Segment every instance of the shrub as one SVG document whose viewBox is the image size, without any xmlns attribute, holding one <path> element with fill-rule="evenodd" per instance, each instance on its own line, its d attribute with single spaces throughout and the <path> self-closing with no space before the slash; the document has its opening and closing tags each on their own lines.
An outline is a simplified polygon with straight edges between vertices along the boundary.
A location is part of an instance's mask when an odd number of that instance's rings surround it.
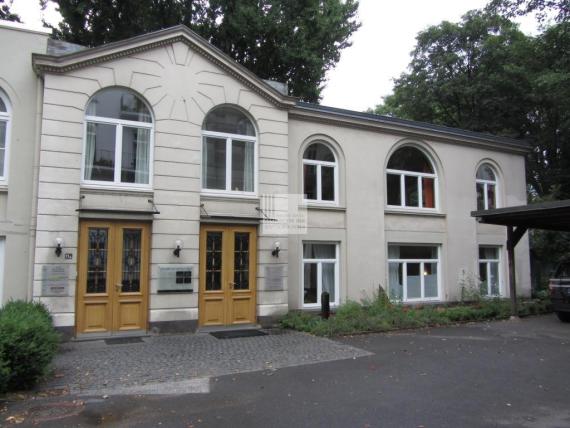
<svg viewBox="0 0 570 428">
<path fill-rule="evenodd" d="M 10 301 L 0 311 L 0 393 L 7 390 L 29 389 L 44 375 L 57 350 L 59 337 L 53 326 L 51 317 L 48 310 L 41 303 L 17 301 Z"/>
<path fill-rule="evenodd" d="M 463 303 L 453 306 L 417 306 L 413 307 L 390 303 L 383 292 L 377 292 L 371 298 L 365 297 L 361 303 L 350 301 L 339 307 L 334 315 L 327 320 L 322 319 L 315 313 L 297 312 L 291 312 L 285 316 L 281 322 L 283 327 L 311 333 L 322 336 L 331 336 L 370 332 L 381 332 L 399 329 L 404 329 L 446 325 L 459 322 L 504 319 L 509 317 L 511 313 L 511 305 L 508 299 L 488 299 L 478 298 L 476 293 L 469 294 L 470 303 Z M 549 300 L 521 300 L 519 307 L 519 316 L 549 312 Z"/>
</svg>

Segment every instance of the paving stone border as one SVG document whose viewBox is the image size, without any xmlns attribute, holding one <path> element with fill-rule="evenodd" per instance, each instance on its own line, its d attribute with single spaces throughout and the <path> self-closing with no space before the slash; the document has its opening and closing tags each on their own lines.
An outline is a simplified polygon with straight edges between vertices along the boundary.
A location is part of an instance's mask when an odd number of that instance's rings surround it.
<svg viewBox="0 0 570 428">
<path fill-rule="evenodd" d="M 69 387 L 71 393 L 94 393 L 101 391 L 124 390 L 125 388 L 170 382 L 178 382 L 190 379 L 214 377 L 238 373 L 265 370 L 273 371 L 279 368 L 361 357 L 371 355 L 370 352 L 328 339 L 288 330 L 268 330 L 269 335 L 234 339 L 218 339 L 206 333 L 192 334 L 166 335 L 145 337 L 141 343 L 116 344 L 108 345 L 102 340 L 64 343 L 54 361 L 54 377 L 41 385 L 42 389 Z"/>
</svg>

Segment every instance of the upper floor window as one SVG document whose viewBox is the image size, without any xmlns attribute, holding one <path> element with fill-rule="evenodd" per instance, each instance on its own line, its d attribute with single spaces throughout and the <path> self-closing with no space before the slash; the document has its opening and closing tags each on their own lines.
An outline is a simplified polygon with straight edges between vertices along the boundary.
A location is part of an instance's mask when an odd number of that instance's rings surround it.
<svg viewBox="0 0 570 428">
<path fill-rule="evenodd" d="M 387 205 L 394 207 L 403 207 L 429 209 L 433 209 L 437 208 L 437 199 L 436 194 L 437 180 L 437 176 L 431 163 L 424 153 L 415 147 L 405 146 L 395 151 L 390 158 L 387 167 Z"/>
<path fill-rule="evenodd" d="M 151 182 L 152 148 L 152 114 L 142 99 L 129 90 L 121 88 L 110 88 L 97 93 L 88 104 L 86 115 L 86 133 L 85 140 L 83 182 L 91 184 L 104 184 L 127 185 L 137 187 L 148 187 Z"/>
<path fill-rule="evenodd" d="M 331 149 L 322 143 L 313 143 L 307 147 L 303 155 L 303 190 L 305 199 L 309 201 L 322 202 L 338 202 L 337 176 L 338 172 L 336 159 Z"/>
<path fill-rule="evenodd" d="M 220 107 L 209 113 L 205 119 L 202 133 L 203 137 L 202 154 L 202 189 L 213 192 L 230 192 L 238 194 L 255 194 L 256 190 L 256 133 L 252 122 L 239 110 L 229 107 Z"/>
<path fill-rule="evenodd" d="M 0 180 L 5 180 L 7 176 L 7 149 L 9 141 L 9 135 L 11 115 L 10 113 L 8 100 L 0 89 Z"/>
<path fill-rule="evenodd" d="M 496 175 L 492 167 L 488 164 L 484 164 L 479 167 L 476 176 L 477 209 L 479 210 L 493 209 L 497 207 L 497 182 Z"/>
</svg>

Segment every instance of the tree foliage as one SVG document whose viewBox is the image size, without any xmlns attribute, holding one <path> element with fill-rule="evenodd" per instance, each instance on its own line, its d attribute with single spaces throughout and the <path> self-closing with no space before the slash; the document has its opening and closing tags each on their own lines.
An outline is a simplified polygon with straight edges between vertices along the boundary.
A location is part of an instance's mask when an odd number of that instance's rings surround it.
<svg viewBox="0 0 570 428">
<path fill-rule="evenodd" d="M 540 22 L 546 21 L 549 16 L 552 16 L 556 22 L 565 22 L 569 20 L 570 16 L 570 0 L 492 0 L 489 4 L 486 9 L 492 13 L 497 13 L 510 18 L 534 13 Z"/>
<path fill-rule="evenodd" d="M 103 0 L 40 0 L 44 6 L 50 1 L 56 2 L 64 21 L 53 31 L 57 38 L 89 46 L 120 40 L 136 35 L 180 24 L 188 26 L 261 78 L 277 80 L 288 83 L 290 93 L 306 101 L 315 102 L 319 100 L 326 72 L 338 62 L 342 50 L 350 45 L 350 36 L 360 25 L 357 19 L 358 0 L 306 0 L 300 1 L 278 0 Z"/>
<path fill-rule="evenodd" d="M 16 14 L 11 12 L 10 9 L 11 6 L 13 1 L 9 1 L 7 2 L 4 0 L 0 0 L 0 20 L 6 20 L 10 21 L 21 22 L 20 17 Z"/>
</svg>

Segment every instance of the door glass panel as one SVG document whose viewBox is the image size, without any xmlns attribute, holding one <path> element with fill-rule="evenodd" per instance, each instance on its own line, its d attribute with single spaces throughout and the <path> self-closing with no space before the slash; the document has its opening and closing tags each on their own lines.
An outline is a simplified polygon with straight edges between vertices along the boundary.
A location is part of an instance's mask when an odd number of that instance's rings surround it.
<svg viewBox="0 0 570 428">
<path fill-rule="evenodd" d="M 87 275 L 87 280 L 86 293 L 106 293 L 107 273 L 108 236 L 108 229 L 104 228 L 89 228 L 88 233 Z"/>
<path fill-rule="evenodd" d="M 303 165 L 304 171 L 304 190 L 305 198 L 308 199 L 313 200 L 317 199 L 317 175 L 316 177 L 317 165 L 312 165 L 306 164 Z"/>
<path fill-rule="evenodd" d="M 407 299 L 417 299 L 421 298 L 421 288 L 420 267 L 420 263 L 407 263 Z"/>
<path fill-rule="evenodd" d="M 335 287 L 335 263 L 322 263 L 322 292 L 328 292 L 330 297 L 330 302 L 336 302 Z"/>
<path fill-rule="evenodd" d="M 304 304 L 317 304 L 317 271 L 318 273 L 317 263 L 304 263 Z"/>
<path fill-rule="evenodd" d="M 207 291 L 214 291 L 221 290 L 222 286 L 221 280 L 222 272 L 222 237 L 223 233 L 218 231 L 208 231 L 206 237 L 206 260 L 205 287 Z"/>
<path fill-rule="evenodd" d="M 254 143 L 252 142 L 239 141 L 233 140 L 232 145 L 232 174 L 231 178 L 232 182 L 230 190 L 237 191 L 254 192 L 254 188 L 253 184 L 254 180 Z"/>
<path fill-rule="evenodd" d="M 403 263 L 399 263 L 391 262 L 389 265 L 389 292 L 391 300 L 403 300 Z"/>
<path fill-rule="evenodd" d="M 334 167 L 321 166 L 321 174 L 322 196 L 322 201 L 334 201 Z"/>
<path fill-rule="evenodd" d="M 400 175 L 387 174 L 387 191 L 388 205 L 394 205 L 398 206 L 401 205 L 401 182 Z"/>
<path fill-rule="evenodd" d="M 141 239 L 142 231 L 139 229 L 124 229 L 123 234 L 122 274 L 122 292 L 139 292 L 140 290 L 141 253 Z"/>
<path fill-rule="evenodd" d="M 215 189 L 222 190 L 226 189 L 226 140 L 221 138 L 205 137 L 203 143 L 203 154 L 202 165 L 203 169 L 202 174 L 202 186 L 206 189 Z"/>
<path fill-rule="evenodd" d="M 239 290 L 245 290 L 249 289 L 249 242 L 250 234 L 247 232 L 236 232 L 234 240 L 234 289 Z"/>
<path fill-rule="evenodd" d="M 424 297 L 429 298 L 438 298 L 438 282 L 437 280 L 438 276 L 437 267 L 437 263 L 424 263 L 424 273 L 423 271 L 424 278 L 424 282 L 425 290 Z"/>
<path fill-rule="evenodd" d="M 114 181 L 116 125 L 96 123 L 87 123 L 87 130 L 85 156 L 85 165 L 84 180 L 107 181 Z"/>
<path fill-rule="evenodd" d="M 405 205 L 409 207 L 418 207 L 419 205 L 418 182 L 418 178 L 414 176 L 405 176 Z"/>
<path fill-rule="evenodd" d="M 487 267 L 487 263 L 479 263 L 479 271 L 480 291 L 483 296 L 489 295 L 488 294 L 488 288 Z"/>
</svg>

